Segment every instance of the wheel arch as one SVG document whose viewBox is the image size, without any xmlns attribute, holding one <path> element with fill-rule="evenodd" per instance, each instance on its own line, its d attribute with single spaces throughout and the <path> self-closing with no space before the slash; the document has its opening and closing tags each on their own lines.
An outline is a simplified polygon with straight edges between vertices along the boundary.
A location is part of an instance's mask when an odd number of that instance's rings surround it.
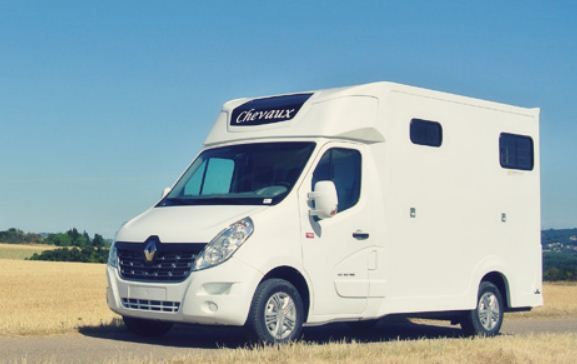
<svg viewBox="0 0 577 364">
<path fill-rule="evenodd" d="M 483 276 L 479 282 L 479 286 L 483 282 L 489 282 L 493 284 L 498 288 L 500 292 L 504 302 L 505 308 L 507 310 L 511 307 L 510 302 L 510 294 L 509 283 L 505 275 L 499 271 L 492 271 L 487 273 Z"/>
<path fill-rule="evenodd" d="M 310 307 L 311 301 L 311 297 L 309 287 L 307 282 L 303 274 L 296 269 L 290 266 L 280 266 L 270 270 L 267 274 L 266 273 L 259 283 L 259 284 L 263 282 L 268 279 L 275 278 L 279 279 L 283 279 L 291 283 L 298 290 L 300 295 L 303 300 L 304 309 L 305 313 L 304 322 L 306 322 L 308 318 Z"/>
</svg>

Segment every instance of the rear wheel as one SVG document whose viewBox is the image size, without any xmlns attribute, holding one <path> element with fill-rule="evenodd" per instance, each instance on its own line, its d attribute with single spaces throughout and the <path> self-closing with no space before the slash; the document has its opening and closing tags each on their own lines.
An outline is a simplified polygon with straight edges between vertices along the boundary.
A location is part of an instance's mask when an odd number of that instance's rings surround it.
<svg viewBox="0 0 577 364">
<path fill-rule="evenodd" d="M 159 337 L 165 335 L 172 327 L 174 323 L 155 320 L 151 320 L 131 317 L 123 316 L 123 320 L 125 324 L 129 331 L 139 336 L 146 337 Z"/>
<path fill-rule="evenodd" d="M 298 291 L 290 282 L 280 279 L 270 279 L 263 282 L 258 286 L 253 299 L 246 325 L 253 335 L 255 339 L 263 343 L 284 343 L 296 340 L 301 336 L 304 317 L 304 307 L 301 296 Z"/>
<path fill-rule="evenodd" d="M 493 336 L 499 333 L 503 321 L 504 307 L 502 296 L 498 288 L 493 284 L 489 282 L 482 282 L 479 289 L 476 308 L 466 313 L 461 322 L 461 326 L 463 331 L 466 335 Z"/>
</svg>

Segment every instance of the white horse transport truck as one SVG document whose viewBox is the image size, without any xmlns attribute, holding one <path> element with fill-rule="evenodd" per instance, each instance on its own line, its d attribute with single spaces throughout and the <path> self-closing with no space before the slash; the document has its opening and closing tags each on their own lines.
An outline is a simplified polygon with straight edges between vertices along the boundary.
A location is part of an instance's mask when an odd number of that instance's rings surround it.
<svg viewBox="0 0 577 364">
<path fill-rule="evenodd" d="M 303 325 L 316 325 L 339 321 L 366 324 L 388 315 L 433 316 L 459 323 L 466 335 L 497 335 L 505 312 L 527 310 L 543 304 L 540 234 L 539 111 L 387 82 L 380 82 L 358 86 L 235 100 L 225 103 L 200 153 L 173 186 L 165 190 L 159 202 L 121 227 L 111 248 L 107 269 L 108 284 L 107 301 L 112 310 L 122 316 L 128 329 L 140 335 L 157 336 L 166 333 L 174 323 L 245 326 L 259 342 L 286 342 L 300 338 Z"/>
</svg>

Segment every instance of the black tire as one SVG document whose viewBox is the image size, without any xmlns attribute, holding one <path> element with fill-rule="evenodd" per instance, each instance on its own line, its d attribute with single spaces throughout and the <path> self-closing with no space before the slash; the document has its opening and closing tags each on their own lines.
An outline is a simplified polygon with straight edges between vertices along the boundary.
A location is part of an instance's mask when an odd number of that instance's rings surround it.
<svg viewBox="0 0 577 364">
<path fill-rule="evenodd" d="M 264 344 L 281 343 L 285 343 L 297 340 L 301 337 L 304 318 L 304 306 L 301 296 L 296 288 L 289 282 L 282 279 L 269 279 L 260 283 L 255 292 L 247 319 L 246 326 L 253 338 L 257 341 Z M 285 325 L 279 325 L 277 321 L 271 321 L 276 323 L 277 328 L 280 326 L 286 337 L 275 337 L 269 330 L 265 321 L 265 312 L 270 312 L 267 308 L 268 301 L 278 294 L 286 299 L 288 295 L 294 304 L 294 311 L 290 310 L 294 315 L 294 325 L 289 335 L 288 328 L 284 331 Z M 268 308 L 270 309 L 274 306 L 273 302 Z M 282 321 L 284 321 L 285 316 L 283 312 Z"/>
<path fill-rule="evenodd" d="M 464 334 L 468 336 L 494 336 L 498 334 L 503 323 L 504 309 L 504 303 L 501 293 L 497 287 L 490 282 L 481 282 L 478 293 L 475 309 L 465 313 L 461 320 L 461 327 Z M 487 302 L 490 302 L 493 307 L 488 313 L 485 308 L 488 307 Z M 485 302 L 481 302 L 484 295 L 489 301 Z M 498 313 L 495 312 L 495 308 L 498 308 Z M 488 320 L 481 317 L 488 317 L 489 321 Z"/>
<path fill-rule="evenodd" d="M 168 322 L 155 320 L 151 320 L 131 317 L 123 316 L 123 320 L 125 325 L 129 331 L 139 336 L 146 337 L 159 337 L 165 335 L 172 327 L 174 323 Z"/>
</svg>

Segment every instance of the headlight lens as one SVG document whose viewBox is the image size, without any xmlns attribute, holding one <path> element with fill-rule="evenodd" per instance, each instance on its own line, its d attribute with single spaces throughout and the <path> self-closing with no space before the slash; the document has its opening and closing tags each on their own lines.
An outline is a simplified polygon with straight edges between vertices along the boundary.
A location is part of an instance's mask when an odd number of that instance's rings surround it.
<svg viewBox="0 0 577 364">
<path fill-rule="evenodd" d="M 108 258 L 107 264 L 112 267 L 115 268 L 119 267 L 118 266 L 118 257 L 116 245 L 117 244 L 113 243 L 110 248 Z"/>
<path fill-rule="evenodd" d="M 248 217 L 247 217 L 231 225 L 220 233 L 206 245 L 203 251 L 195 258 L 194 270 L 199 270 L 214 266 L 223 262 L 230 258 L 234 253 L 252 234 L 254 230 L 254 226 L 252 220 Z"/>
</svg>

